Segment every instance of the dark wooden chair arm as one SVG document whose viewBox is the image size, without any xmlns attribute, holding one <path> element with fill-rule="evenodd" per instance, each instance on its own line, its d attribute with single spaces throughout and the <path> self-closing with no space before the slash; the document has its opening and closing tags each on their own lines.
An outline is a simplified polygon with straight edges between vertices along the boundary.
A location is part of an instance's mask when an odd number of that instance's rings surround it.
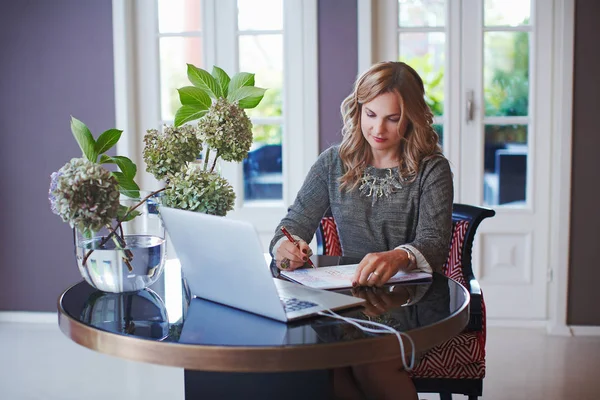
<svg viewBox="0 0 600 400">
<path fill-rule="evenodd" d="M 478 282 L 475 278 L 471 278 L 469 282 L 470 290 L 469 290 L 471 298 L 470 303 L 470 316 L 469 323 L 466 330 L 473 331 L 480 331 L 483 329 L 483 325 L 482 294 L 480 286 Z"/>
</svg>

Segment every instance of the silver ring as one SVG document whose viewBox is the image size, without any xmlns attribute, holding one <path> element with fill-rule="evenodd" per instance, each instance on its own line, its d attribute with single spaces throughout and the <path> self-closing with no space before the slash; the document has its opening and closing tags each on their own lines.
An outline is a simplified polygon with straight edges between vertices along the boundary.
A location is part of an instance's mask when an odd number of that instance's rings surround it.
<svg viewBox="0 0 600 400">
<path fill-rule="evenodd" d="M 379 273 L 376 271 L 374 271 L 373 274 L 377 276 L 379 276 Z"/>
</svg>

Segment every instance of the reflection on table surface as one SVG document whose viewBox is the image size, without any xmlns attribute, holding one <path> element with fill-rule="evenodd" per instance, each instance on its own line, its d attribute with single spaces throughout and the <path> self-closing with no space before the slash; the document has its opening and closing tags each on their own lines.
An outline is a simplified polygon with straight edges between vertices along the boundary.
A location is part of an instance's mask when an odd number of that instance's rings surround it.
<svg viewBox="0 0 600 400">
<path fill-rule="evenodd" d="M 164 276 L 150 288 L 135 293 L 113 294 L 97 291 L 83 281 L 69 289 L 62 298 L 61 305 L 70 317 L 82 323 L 108 332 L 150 340 L 212 346 L 277 346 L 306 345 L 364 339 L 372 336 L 345 322 L 325 317 L 314 317 L 287 324 L 199 298 L 190 298 L 182 288 L 183 279 L 177 262 L 166 264 Z M 456 313 L 466 302 L 464 290 L 455 282 L 435 273 L 431 282 L 411 284 L 388 285 L 380 289 L 363 288 L 342 290 L 338 292 L 363 298 L 367 301 L 365 305 L 339 312 L 340 315 L 383 323 L 403 332 L 434 324 Z M 319 265 L 331 265 L 335 263 L 352 263 L 356 261 L 335 257 L 318 257 Z"/>
</svg>

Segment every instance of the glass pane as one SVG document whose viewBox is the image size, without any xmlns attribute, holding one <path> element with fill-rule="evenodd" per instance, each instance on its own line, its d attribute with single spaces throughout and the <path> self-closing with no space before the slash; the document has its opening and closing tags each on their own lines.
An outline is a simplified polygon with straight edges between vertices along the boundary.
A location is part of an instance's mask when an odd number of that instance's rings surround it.
<svg viewBox="0 0 600 400">
<path fill-rule="evenodd" d="M 528 125 L 485 125 L 484 179 L 484 204 L 489 206 L 508 205 L 524 206 L 526 201 L 528 142 Z"/>
<path fill-rule="evenodd" d="M 436 117 L 443 115 L 444 87 L 445 45 L 445 33 L 403 33 L 399 35 L 399 60 L 405 62 L 416 70 L 424 81 L 426 100 Z"/>
<path fill-rule="evenodd" d="M 529 32 L 486 32 L 484 36 L 484 88 L 485 110 L 486 116 L 528 116 L 529 92 Z"/>
<path fill-rule="evenodd" d="M 201 31 L 202 26 L 202 13 L 201 0 L 158 0 L 158 20 L 160 33 L 175 33 Z"/>
<path fill-rule="evenodd" d="M 239 30 L 283 30 L 283 0 L 238 0 L 238 26 Z"/>
<path fill-rule="evenodd" d="M 254 125 L 254 142 L 247 158 L 243 161 L 244 181 L 244 200 L 277 200 L 282 199 L 282 185 L 283 181 L 282 172 L 282 149 L 281 145 L 282 131 L 282 125 Z"/>
<path fill-rule="evenodd" d="M 439 137 L 439 143 L 442 147 L 443 149 L 444 128 L 443 124 L 434 124 L 433 127 Z"/>
<path fill-rule="evenodd" d="M 187 62 L 199 67 L 203 67 L 202 39 L 198 37 L 162 37 L 159 42 L 160 50 L 161 99 L 161 117 L 163 121 L 173 120 L 176 111 L 180 106 L 178 93 L 176 89 L 185 86 L 192 85 L 187 78 Z"/>
<path fill-rule="evenodd" d="M 484 22 L 485 26 L 509 26 L 528 25 L 530 21 L 531 9 L 530 0 L 485 0 L 484 11 Z"/>
<path fill-rule="evenodd" d="M 431 27 L 441 27 L 445 26 L 446 12 L 446 0 L 398 0 L 399 17 L 398 22 L 400 27 L 420 27 L 424 26 Z"/>
<path fill-rule="evenodd" d="M 283 68 L 283 39 L 281 34 L 274 35 L 242 35 L 239 39 L 239 47 L 240 51 L 239 60 L 239 71 L 255 73 L 255 86 L 267 88 L 265 95 L 259 106 L 253 109 L 246 110 L 248 115 L 252 117 L 278 116 L 282 116 L 282 98 Z"/>
</svg>

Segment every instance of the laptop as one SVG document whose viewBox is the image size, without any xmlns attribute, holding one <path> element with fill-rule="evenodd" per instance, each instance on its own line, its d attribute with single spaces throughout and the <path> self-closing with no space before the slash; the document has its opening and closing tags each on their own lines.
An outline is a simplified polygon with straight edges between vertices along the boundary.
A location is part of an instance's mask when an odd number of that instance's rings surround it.
<svg viewBox="0 0 600 400">
<path fill-rule="evenodd" d="M 251 223 L 190 211 L 161 206 L 159 210 L 173 246 L 179 258 L 182 270 L 192 295 L 232 307 L 284 322 L 312 316 L 325 309 L 335 310 L 356 306 L 364 302 L 362 298 L 311 288 L 279 279 L 273 277 L 269 266 L 266 262 L 258 234 Z"/>
</svg>

